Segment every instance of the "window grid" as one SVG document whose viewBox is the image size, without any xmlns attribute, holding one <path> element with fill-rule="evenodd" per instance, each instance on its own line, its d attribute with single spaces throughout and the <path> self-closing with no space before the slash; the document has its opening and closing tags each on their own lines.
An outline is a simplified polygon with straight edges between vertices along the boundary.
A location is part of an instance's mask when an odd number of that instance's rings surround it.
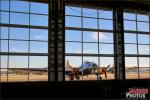
<svg viewBox="0 0 150 100">
<path fill-rule="evenodd" d="M 30 35 L 31 37 L 31 29 L 37 29 L 48 30 L 48 26 L 38 25 L 32 25 L 31 22 L 31 15 L 38 15 L 47 16 L 48 18 L 48 14 L 32 13 L 31 12 L 31 3 L 35 3 L 33 2 L 29 2 L 29 7 L 28 12 L 16 11 L 11 11 L 11 7 L 10 7 L 12 2 L 13 1 L 9 0 L 9 5 L 8 3 L 9 8 L 8 10 L 4 10 L 0 9 L 0 12 L 7 12 L 9 17 L 8 22 L 9 23 L 2 23 L 1 20 L 2 20 L 0 15 L 0 20 L 1 26 L 0 30 L 2 33 L 2 27 L 4 28 L 7 28 L 8 34 L 8 38 L 4 38 L 2 39 L 2 34 L 0 34 L 0 46 L 2 46 L 2 40 L 5 41 L 3 40 L 8 41 L 7 47 L 7 51 L 6 52 L 2 52 L 2 49 L 0 49 L 1 54 L 0 59 L 0 65 L 1 63 L 0 71 L 2 74 L 2 70 L 5 69 L 7 71 L 5 76 L 3 76 L 1 73 L 0 81 L 5 82 L 14 81 L 48 81 L 48 74 L 47 76 L 46 74 L 47 79 L 46 77 L 44 80 L 42 78 L 37 79 L 33 77 L 33 79 L 30 79 L 31 75 L 30 76 L 30 68 L 32 69 L 30 63 L 31 62 L 30 58 L 36 56 L 42 58 L 40 57 L 48 58 L 48 51 L 42 53 L 38 52 L 36 53 L 35 51 L 31 53 L 31 42 L 40 43 L 46 43 L 48 46 L 48 40 L 41 40 L 39 39 L 35 40 L 31 40 Z M 10 57 L 27 57 L 28 59 L 27 58 L 28 65 L 27 65 L 25 70 L 27 70 L 27 74 L 24 76 L 27 76 L 27 78 L 20 80 L 18 79 L 12 80 L 8 78 L 11 78 L 11 74 L 10 74 L 9 70 L 13 70 L 12 69 L 10 66 Z M 14 39 L 10 38 L 10 32 L 12 28 L 23 28 L 29 31 L 28 32 L 28 33 L 25 34 L 29 34 L 28 37 L 28 39 Z M 14 24 L 11 23 L 11 14 L 13 13 L 22 14 L 26 14 L 30 17 L 28 19 L 29 23 L 28 25 Z M 16 52 L 18 51 L 12 52 L 10 49 L 10 43 L 12 43 L 12 41 L 15 42 L 27 42 L 27 52 L 25 53 L 21 51 L 22 52 Z M 3 68 L 2 69 L 3 62 L 1 62 L 2 58 L 3 57 L 7 57 L 7 67 Z M 20 70 L 20 66 L 16 66 L 17 69 L 19 67 Z M 5 77 L 5 78 L 2 79 L 2 77 Z M 0 3 L 0 7 L 1 9 L 1 5 Z M 49 66 L 45 66 L 43 67 L 47 67 Z M 48 62 L 48 61 L 49 60 L 45 61 Z M 36 76 L 39 77 L 41 76 Z M 40 65 L 39 67 L 41 67 Z M 1 3 L 1 0 L 0 1 Z M 6 34 L 6 31 L 5 32 Z M 32 71 L 31 72 L 33 73 Z M 17 79 L 17 76 L 16 77 Z"/>
<path fill-rule="evenodd" d="M 85 9 L 81 7 L 81 10 L 80 8 L 81 15 L 77 16 L 78 15 L 69 15 L 67 14 L 64 16 L 69 17 L 67 16 L 74 18 L 72 17 L 76 17 L 81 18 L 81 26 L 79 27 L 71 26 L 67 26 L 66 24 L 66 32 L 67 30 L 70 31 L 79 31 L 79 34 L 81 31 L 81 39 L 80 41 L 70 40 L 65 40 L 65 44 L 70 43 L 82 43 L 80 44 L 81 46 L 81 52 L 79 53 L 74 53 L 76 52 L 68 53 L 69 52 L 65 51 L 66 60 L 70 60 L 66 58 L 69 57 L 78 57 L 80 58 L 81 56 L 82 62 L 81 64 L 83 65 L 84 64 L 84 60 L 87 58 L 88 59 L 90 57 L 94 58 L 98 60 L 97 65 L 100 66 L 101 61 L 100 59 L 104 57 L 105 59 L 105 57 L 108 58 L 106 57 L 113 58 L 114 60 L 114 55 L 113 53 L 109 54 L 105 54 L 101 53 L 100 48 L 104 48 L 99 45 L 103 44 L 102 45 L 106 44 L 105 45 L 109 44 L 113 45 L 114 44 L 113 40 L 112 43 L 106 42 L 100 42 L 100 36 L 99 38 L 100 32 L 106 32 L 108 34 L 112 34 L 113 36 L 113 30 L 109 29 L 108 30 L 106 29 L 100 29 L 100 22 L 99 24 L 100 20 L 98 19 L 111 20 L 111 22 L 113 18 L 99 18 L 99 9 L 96 9 L 96 13 L 97 17 L 91 17 L 83 16 L 83 9 Z M 84 35 L 82 34 L 87 34 L 83 32 L 96 32 L 98 37 L 96 38 L 98 38 L 96 42 L 91 41 L 87 42 L 88 41 L 83 41 L 84 39 Z M 96 19 L 96 23 L 98 24 L 94 25 L 98 28 L 92 28 L 94 27 L 90 28 L 92 27 L 88 28 L 84 27 L 84 23 L 85 24 L 83 20 L 85 19 L 83 18 L 87 18 Z M 84 49 L 85 49 L 84 45 L 86 44 L 95 44 L 95 47 L 97 44 L 97 51 L 96 49 L 97 53 L 96 54 L 93 52 L 89 53 L 85 53 Z M 82 74 L 82 80 L 84 80 L 83 75 L 83 71 Z M 105 67 L 107 66 L 102 66 Z M 73 35 L 75 35 L 74 33 Z M 113 51 L 113 48 L 112 49 Z"/>
<path fill-rule="evenodd" d="M 126 79 L 131 79 L 129 78 L 133 79 L 131 78 L 136 79 L 146 78 L 150 77 L 150 74 L 146 76 L 145 74 L 145 76 L 141 75 L 145 72 L 141 73 L 143 72 L 139 72 L 141 71 L 141 67 L 142 67 L 140 64 L 140 58 L 148 58 L 149 60 L 149 64 L 148 67 L 150 73 L 150 61 L 149 56 L 150 58 L 150 49 L 149 52 L 149 54 L 146 54 L 144 51 L 141 55 L 140 48 L 139 46 L 148 46 L 148 48 L 149 50 L 150 48 L 150 17 L 148 17 L 149 19 L 146 21 L 142 21 L 138 20 L 137 16 L 140 14 L 137 12 L 132 13 L 135 14 L 135 20 L 127 19 L 124 18 L 124 22 L 125 20 L 130 21 L 134 21 L 136 24 L 136 29 L 135 31 L 131 30 L 124 30 L 125 34 L 128 33 L 137 35 L 136 36 L 136 43 L 126 43 L 125 41 L 125 45 L 130 44 L 136 45 L 136 52 L 137 52 L 136 54 L 132 54 L 131 52 L 131 54 L 125 53 L 125 57 L 127 58 L 129 57 L 133 57 L 137 59 L 137 66 L 136 64 L 137 68 L 137 77 L 131 76 L 129 76 L 131 75 L 127 73 L 127 69 L 126 68 L 126 72 L 125 76 L 126 74 Z M 141 22 L 148 23 L 149 26 L 148 31 L 139 31 L 138 22 Z M 139 43 L 140 38 L 139 38 L 140 36 L 138 35 L 148 35 L 149 39 L 148 40 L 149 42 L 147 43 Z M 144 15 L 146 14 L 141 14 Z M 144 41 L 146 40 L 141 40 Z M 129 12 L 128 14 L 130 14 Z M 143 47 L 142 49 L 144 49 Z M 128 63 L 127 61 L 126 63 Z"/>
</svg>

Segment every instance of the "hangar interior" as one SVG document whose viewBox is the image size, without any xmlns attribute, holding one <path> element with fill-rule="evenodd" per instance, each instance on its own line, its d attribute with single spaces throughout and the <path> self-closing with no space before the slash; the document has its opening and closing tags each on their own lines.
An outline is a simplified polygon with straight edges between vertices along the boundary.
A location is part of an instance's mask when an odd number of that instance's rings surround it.
<svg viewBox="0 0 150 100">
<path fill-rule="evenodd" d="M 47 0 L 0 0 L 0 80 L 2 97 L 10 99 L 18 96 L 14 94 L 20 94 L 23 98 L 25 93 L 28 95 L 24 98 L 31 98 L 29 92 L 29 91 L 34 92 L 39 95 L 33 95 L 33 98 L 37 98 L 41 97 L 46 98 L 55 98 L 55 94 L 60 95 L 60 98 L 67 98 L 68 95 L 77 99 L 79 95 L 74 97 L 75 92 L 72 90 L 79 90 L 76 88 L 81 88 L 80 95 L 86 98 L 93 98 L 91 94 L 92 91 L 98 90 L 100 93 L 94 92 L 94 98 L 123 98 L 126 96 L 123 94 L 128 88 L 135 87 L 150 87 L 150 25 L 149 0 L 123 0 L 125 1 L 117 0 Z M 65 89 L 73 91 L 64 95 L 62 94 Z M 45 92 L 42 93 L 37 91 L 38 89 L 41 91 L 52 91 L 51 95 Z M 113 93 L 116 88 L 118 92 Z M 86 90 L 91 89 L 91 92 L 86 91 Z M 55 92 L 52 90 L 57 90 L 60 92 Z M 10 89 L 15 87 L 15 90 Z M 26 88 L 22 87 L 26 85 Z"/>
</svg>

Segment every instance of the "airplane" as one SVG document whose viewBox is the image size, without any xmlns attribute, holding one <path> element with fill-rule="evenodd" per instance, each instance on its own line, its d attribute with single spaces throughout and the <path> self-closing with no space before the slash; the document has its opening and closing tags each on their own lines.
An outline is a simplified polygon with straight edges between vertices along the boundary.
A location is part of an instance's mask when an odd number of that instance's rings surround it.
<svg viewBox="0 0 150 100">
<path fill-rule="evenodd" d="M 110 64 L 106 67 L 98 67 L 98 65 L 94 62 L 86 61 L 81 65 L 78 67 L 73 67 L 70 65 L 68 59 L 67 61 L 65 70 L 65 74 L 68 75 L 69 75 L 70 79 L 70 80 L 74 80 L 74 75 L 78 81 L 80 77 L 81 76 L 85 76 L 86 74 L 87 78 L 89 74 L 95 74 L 97 77 L 97 79 L 102 79 L 100 75 L 103 74 L 105 74 L 105 78 L 107 78 L 107 76 L 106 72 L 109 72 L 107 71 L 111 72 L 112 71 L 113 73 L 113 68 L 110 68 Z"/>
</svg>

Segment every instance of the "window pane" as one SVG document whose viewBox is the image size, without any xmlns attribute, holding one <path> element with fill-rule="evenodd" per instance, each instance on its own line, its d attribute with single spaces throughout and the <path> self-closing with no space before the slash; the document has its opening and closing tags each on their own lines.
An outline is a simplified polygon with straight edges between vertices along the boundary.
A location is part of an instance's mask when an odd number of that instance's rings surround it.
<svg viewBox="0 0 150 100">
<path fill-rule="evenodd" d="M 25 14 L 15 13 L 11 13 L 10 16 L 10 23 L 12 24 L 16 24 L 29 25 L 29 14 Z M 17 20 L 16 21 L 16 19 L 17 19 Z M 31 20 L 32 20 L 32 19 L 31 18 Z"/>
<path fill-rule="evenodd" d="M 150 40 L 149 42 L 150 38 L 149 40 L 149 35 L 143 34 L 138 34 L 138 42 L 141 44 L 150 44 Z"/>
<path fill-rule="evenodd" d="M 136 57 L 126 57 L 125 60 L 125 65 L 126 75 L 126 79 L 137 79 L 138 77 L 138 72 L 137 59 Z"/>
<path fill-rule="evenodd" d="M 5 10 L 8 11 L 9 9 L 9 0 L 1 0 L 0 3 L 1 10 Z"/>
<path fill-rule="evenodd" d="M 48 42 L 32 42 L 31 40 L 30 45 L 30 52 L 35 53 L 48 53 Z"/>
<path fill-rule="evenodd" d="M 113 54 L 114 52 L 113 44 L 99 44 L 100 55 L 101 54 Z"/>
<path fill-rule="evenodd" d="M 29 80 L 32 81 L 44 81 L 48 80 L 48 57 L 44 56 L 30 56 L 30 60 L 29 73 Z"/>
<path fill-rule="evenodd" d="M 68 68 L 67 64 L 68 62 L 70 66 L 71 65 L 73 67 L 79 67 L 82 63 L 82 57 L 78 56 L 80 57 L 76 56 L 66 56 L 65 61 L 65 65 L 66 63 L 65 68 L 67 69 Z"/>
<path fill-rule="evenodd" d="M 35 15 L 31 14 L 30 17 L 31 15 L 31 24 L 30 22 L 31 25 L 40 26 L 48 26 L 48 16 L 42 15 Z"/>
<path fill-rule="evenodd" d="M 81 41 L 81 31 L 70 30 L 66 30 L 65 33 L 65 41 Z"/>
<path fill-rule="evenodd" d="M 12 11 L 25 12 L 29 12 L 29 2 L 21 1 L 17 0 L 16 2 L 16 0 L 12 0 L 11 3 L 10 10 Z"/>
<path fill-rule="evenodd" d="M 113 18 L 112 15 L 112 11 L 100 10 L 99 11 L 99 18 L 101 18 L 112 19 Z"/>
<path fill-rule="evenodd" d="M 98 66 L 98 57 L 93 57 L 83 56 L 83 64 L 86 62 L 92 62 L 97 64 Z M 82 64 L 81 63 L 81 65 L 82 65 Z"/>
<path fill-rule="evenodd" d="M 112 33 L 100 32 L 99 33 L 99 42 L 112 43 L 113 43 L 113 34 Z"/>
<path fill-rule="evenodd" d="M 1 29 L 1 39 L 8 39 L 8 27 L 0 27 Z"/>
<path fill-rule="evenodd" d="M 95 9 L 83 8 L 83 16 L 90 17 L 97 17 L 97 10 Z"/>
<path fill-rule="evenodd" d="M 48 41 L 48 30 L 40 29 L 30 29 L 30 39 L 33 40 L 41 40 Z"/>
<path fill-rule="evenodd" d="M 28 57 L 26 56 L 9 56 L 9 68 L 28 68 Z"/>
<path fill-rule="evenodd" d="M 97 29 L 98 28 L 97 19 L 87 18 L 83 18 L 83 27 L 86 28 L 92 28 Z"/>
<path fill-rule="evenodd" d="M 147 15 L 143 15 L 137 14 L 137 20 L 140 21 L 145 21 L 149 22 L 149 16 Z"/>
<path fill-rule="evenodd" d="M 66 16 L 65 19 L 66 17 L 65 22 L 66 26 L 69 27 L 81 27 L 81 17 L 72 17 Z"/>
<path fill-rule="evenodd" d="M 81 53 L 81 43 L 70 42 L 66 42 L 66 43 L 65 46 L 66 44 L 65 50 L 66 48 L 66 53 Z"/>
<path fill-rule="evenodd" d="M 7 12 L 0 12 L 1 16 L 1 23 L 3 23 L 8 24 L 9 22 L 9 13 Z"/>
<path fill-rule="evenodd" d="M 0 68 L 7 68 L 8 62 L 7 64 L 8 58 L 8 56 L 0 56 L 1 58 L 1 67 Z"/>
<path fill-rule="evenodd" d="M 138 26 L 138 31 L 150 32 L 149 31 L 149 23 L 143 22 L 137 22 Z"/>
<path fill-rule="evenodd" d="M 48 4 L 42 3 L 31 2 L 31 13 L 45 14 L 48 14 Z"/>
<path fill-rule="evenodd" d="M 137 42 L 136 38 L 136 34 L 132 33 L 125 33 L 124 39 L 125 37 L 125 43 L 137 43 L 136 40 Z"/>
<path fill-rule="evenodd" d="M 87 31 L 83 31 L 83 41 L 86 42 L 98 42 L 98 32 L 93 32 Z"/>
<path fill-rule="evenodd" d="M 140 78 L 148 78 L 149 80 L 150 76 L 150 59 L 145 57 L 144 59 L 144 57 L 140 57 L 139 60 L 139 68 L 140 74 Z"/>
<path fill-rule="evenodd" d="M 114 30 L 113 29 L 113 24 L 112 20 L 107 20 L 99 19 L 99 29 Z"/>
<path fill-rule="evenodd" d="M 133 44 L 125 44 L 125 54 L 137 54 L 137 45 Z"/>
<path fill-rule="evenodd" d="M 136 22 L 134 21 L 126 21 L 125 19 L 124 24 L 124 30 L 131 30 L 135 31 L 136 29 Z"/>
<path fill-rule="evenodd" d="M 8 41 L 6 40 L 1 40 L 1 52 L 8 52 Z"/>
<path fill-rule="evenodd" d="M 139 54 L 149 55 L 150 53 L 150 48 L 149 50 L 150 45 L 138 45 L 139 47 Z"/>
<path fill-rule="evenodd" d="M 124 13 L 124 19 L 132 20 L 136 20 L 136 14 L 132 13 Z"/>
<path fill-rule="evenodd" d="M 114 58 L 112 57 L 100 57 L 100 67 L 107 67 L 108 65 L 112 65 L 109 67 L 113 67 L 114 65 Z"/>
<path fill-rule="evenodd" d="M 81 16 L 81 8 L 77 7 L 67 6 L 65 6 L 65 14 L 68 15 L 72 15 Z"/>
<path fill-rule="evenodd" d="M 98 43 L 83 43 L 83 53 L 92 54 L 98 54 Z"/>
<path fill-rule="evenodd" d="M 30 67 L 28 68 L 40 68 L 38 69 L 42 68 L 46 68 L 47 70 L 48 66 L 48 57 L 44 56 L 30 56 Z"/>
<path fill-rule="evenodd" d="M 29 40 L 29 29 L 25 28 L 10 28 L 10 39 L 18 39 Z"/>
<path fill-rule="evenodd" d="M 11 49 L 8 51 L 13 52 L 28 52 L 28 41 L 14 41 L 10 40 L 10 45 L 9 49 Z"/>
<path fill-rule="evenodd" d="M 100 57 L 100 62 L 99 60 L 100 64 L 100 68 L 106 68 L 107 72 L 106 71 L 107 79 L 114 79 L 114 58 L 112 57 Z M 102 79 L 106 79 L 105 75 L 103 74 L 101 75 Z M 110 65 L 109 67 L 107 66 Z"/>
</svg>

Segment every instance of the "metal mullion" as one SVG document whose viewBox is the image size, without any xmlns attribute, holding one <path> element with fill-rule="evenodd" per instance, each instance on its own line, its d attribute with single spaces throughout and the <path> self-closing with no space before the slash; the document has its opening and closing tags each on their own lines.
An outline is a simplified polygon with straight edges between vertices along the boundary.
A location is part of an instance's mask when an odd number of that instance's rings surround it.
<svg viewBox="0 0 150 100">
<path fill-rule="evenodd" d="M 82 67 L 83 65 L 83 8 L 81 8 L 81 28 L 82 34 L 81 32 L 81 37 L 82 41 L 81 39 L 82 43 L 81 45 L 82 51 L 82 56 L 81 54 L 82 58 Z M 82 81 L 83 79 L 83 66 L 82 68 Z"/>
<path fill-rule="evenodd" d="M 99 30 L 99 9 L 97 7 L 97 27 Z M 99 42 L 100 44 L 99 37 L 99 31 L 98 33 L 98 54 L 100 54 L 100 47 Z M 100 67 L 100 56 L 98 56 L 98 67 Z"/>
<path fill-rule="evenodd" d="M 1 40 L 5 40 L 18 41 L 27 41 L 40 42 L 47 42 L 49 41 L 39 40 L 30 40 L 18 39 L 0 39 Z"/>
<path fill-rule="evenodd" d="M 9 56 L 8 54 L 7 60 L 7 83 L 8 81 L 8 68 L 10 67 L 9 64 L 9 59 L 10 61 Z M 9 54 L 9 47 L 10 43 L 9 45 L 10 40 L 9 42 L 10 34 L 10 26 L 8 29 L 8 52 Z M 10 24 L 10 9 L 11 1 L 9 0 L 9 26 Z"/>
<path fill-rule="evenodd" d="M 94 57 L 92 56 L 97 57 L 97 56 L 106 57 L 116 57 L 112 54 L 80 54 L 82 53 L 79 54 L 75 53 L 77 54 L 73 53 L 66 53 L 65 56 L 90 56 Z"/>
<path fill-rule="evenodd" d="M 39 26 L 31 25 L 33 26 L 19 24 L 0 24 L 0 26 L 9 27 L 13 27 L 24 28 L 28 28 L 41 29 L 48 29 L 48 27 L 46 26 Z"/>
<path fill-rule="evenodd" d="M 109 32 L 113 33 L 113 30 L 98 29 L 88 28 L 84 28 L 72 27 L 65 27 L 66 30 L 74 30 L 83 31 L 81 30 L 86 31 L 99 32 L 106 32 L 111 33 Z"/>
<path fill-rule="evenodd" d="M 136 37 L 137 47 L 137 55 L 139 55 L 139 50 L 138 37 L 138 33 L 136 33 Z M 138 80 L 140 78 L 139 67 L 139 57 L 137 57 L 137 61 L 138 71 Z M 138 31 L 137 16 L 137 12 L 136 15 L 136 31 Z"/>
</svg>

